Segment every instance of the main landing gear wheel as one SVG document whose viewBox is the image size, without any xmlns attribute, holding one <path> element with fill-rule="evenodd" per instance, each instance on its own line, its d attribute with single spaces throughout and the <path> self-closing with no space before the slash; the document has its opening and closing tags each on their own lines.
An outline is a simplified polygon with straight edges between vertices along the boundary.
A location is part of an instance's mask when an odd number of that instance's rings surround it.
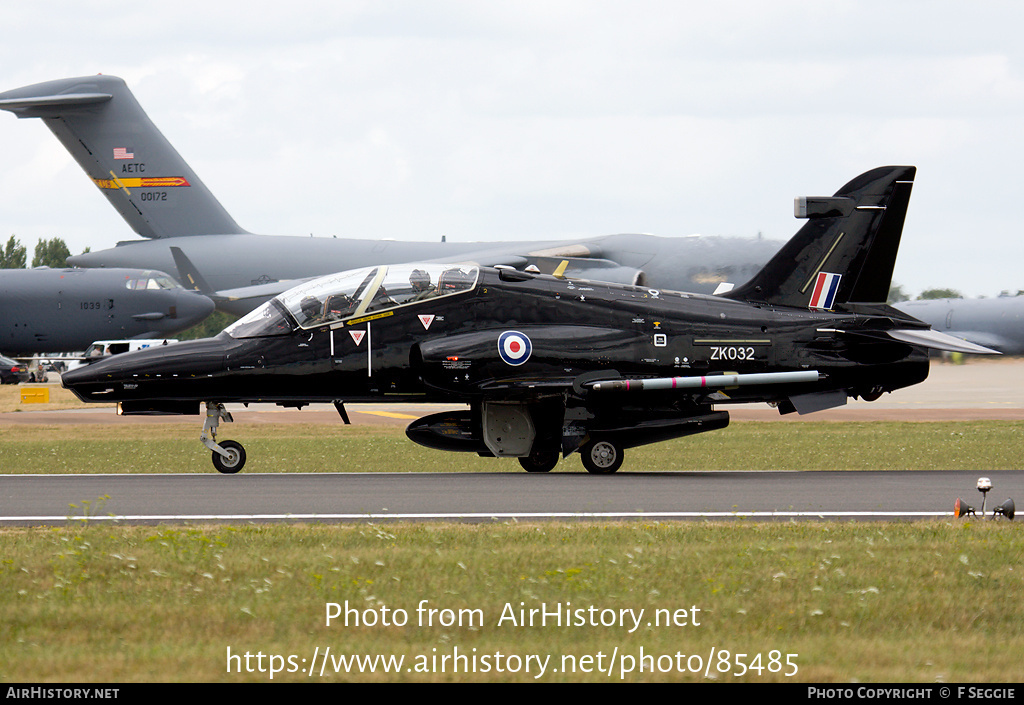
<svg viewBox="0 0 1024 705">
<path fill-rule="evenodd" d="M 580 450 L 583 465 L 588 472 L 594 474 L 610 474 L 615 472 L 621 467 L 624 457 L 623 448 L 618 444 L 608 440 L 599 440 L 586 443 Z"/>
<path fill-rule="evenodd" d="M 531 473 L 544 473 L 549 472 L 557 466 L 559 458 L 559 454 L 556 450 L 551 452 L 537 452 L 533 453 L 529 456 L 519 458 L 519 462 L 523 469 Z"/>
<path fill-rule="evenodd" d="M 242 445 L 236 441 L 230 440 L 224 440 L 219 443 L 220 447 L 227 452 L 227 456 L 222 455 L 216 450 L 212 451 L 212 459 L 214 467 L 221 473 L 226 474 L 233 474 L 237 473 L 244 467 L 246 460 L 246 454 Z"/>
<path fill-rule="evenodd" d="M 883 387 L 874 387 L 860 394 L 861 399 L 868 402 L 873 402 L 880 398 L 884 392 Z"/>
</svg>

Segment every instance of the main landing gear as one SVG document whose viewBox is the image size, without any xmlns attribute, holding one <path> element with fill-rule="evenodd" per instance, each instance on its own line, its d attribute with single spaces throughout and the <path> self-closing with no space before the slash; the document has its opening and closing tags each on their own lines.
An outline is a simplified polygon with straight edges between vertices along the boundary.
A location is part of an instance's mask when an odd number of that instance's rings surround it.
<svg viewBox="0 0 1024 705">
<path fill-rule="evenodd" d="M 246 454 L 242 444 L 232 440 L 225 440 L 218 443 L 216 439 L 217 430 L 221 420 L 232 423 L 233 419 L 222 403 L 206 402 L 206 419 L 200 439 L 202 443 L 212 451 L 212 462 L 218 472 L 226 474 L 236 474 L 244 467 L 246 460 Z"/>
<path fill-rule="evenodd" d="M 217 432 L 221 421 L 232 422 L 233 418 L 221 402 L 206 402 L 206 418 L 200 440 L 212 453 L 212 462 L 217 471 L 224 474 L 235 474 L 242 470 L 246 462 L 246 453 L 242 444 L 233 440 L 217 441 Z M 624 449 L 620 441 L 606 438 L 587 439 L 579 449 L 582 462 L 586 470 L 592 474 L 613 474 L 623 465 Z M 561 455 L 557 450 L 536 450 L 529 455 L 518 459 L 520 464 L 528 473 L 548 473 L 557 466 Z M 348 421 L 342 407 L 338 411 Z"/>
<path fill-rule="evenodd" d="M 622 465 L 624 458 L 624 451 L 621 445 L 613 441 L 597 439 L 587 442 L 580 449 L 582 463 L 588 472 L 594 474 L 610 474 L 616 472 Z"/>
<path fill-rule="evenodd" d="M 559 459 L 559 453 L 555 451 L 546 452 L 542 451 L 538 452 L 535 451 L 528 456 L 519 458 L 519 462 L 523 469 L 531 473 L 544 473 L 549 472 L 557 466 Z"/>
<path fill-rule="evenodd" d="M 624 459 L 624 450 L 620 444 L 610 440 L 591 440 L 583 445 L 580 449 L 581 460 L 586 470 L 592 474 L 612 474 L 620 468 Z M 558 451 L 542 452 L 535 451 L 528 456 L 519 458 L 519 462 L 523 469 L 531 473 L 548 473 L 558 465 L 559 455 Z"/>
</svg>

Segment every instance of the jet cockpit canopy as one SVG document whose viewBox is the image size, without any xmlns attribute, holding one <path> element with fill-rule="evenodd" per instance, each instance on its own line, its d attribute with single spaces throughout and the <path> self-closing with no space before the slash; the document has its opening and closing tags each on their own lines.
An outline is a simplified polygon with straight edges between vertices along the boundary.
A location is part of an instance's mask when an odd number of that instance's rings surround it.
<svg viewBox="0 0 1024 705">
<path fill-rule="evenodd" d="M 146 271 L 139 277 L 126 278 L 125 283 L 125 287 L 130 290 L 167 290 L 184 289 L 176 282 L 170 277 L 162 272 L 154 271 Z"/>
<path fill-rule="evenodd" d="M 401 306 L 411 305 L 434 298 L 470 292 L 477 286 L 479 271 L 477 266 L 428 263 L 413 263 L 350 270 L 313 279 L 285 292 L 248 314 L 225 330 L 233 338 L 246 338 L 288 334 L 297 327 L 307 329 Z"/>
</svg>

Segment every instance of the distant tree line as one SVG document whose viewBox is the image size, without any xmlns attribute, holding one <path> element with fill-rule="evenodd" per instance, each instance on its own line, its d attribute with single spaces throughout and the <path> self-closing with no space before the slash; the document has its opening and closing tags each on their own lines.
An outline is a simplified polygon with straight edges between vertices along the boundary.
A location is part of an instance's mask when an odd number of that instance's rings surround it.
<svg viewBox="0 0 1024 705">
<path fill-rule="evenodd" d="M 34 268 L 43 266 L 57 268 L 63 268 L 67 266 L 66 259 L 72 255 L 66 243 L 61 237 L 55 237 L 51 239 L 42 239 L 36 245 L 31 265 Z M 13 234 L 0 252 L 0 268 L 7 269 L 26 268 L 27 250 Z"/>
<path fill-rule="evenodd" d="M 0 261 L 0 268 L 9 269 L 20 268 L 24 268 L 26 263 L 26 250 L 16 239 L 13 234 L 0 254 L 2 257 L 2 261 Z"/>
<path fill-rule="evenodd" d="M 926 300 L 950 298 L 963 298 L 963 294 L 958 290 L 950 288 L 933 288 L 922 291 L 916 298 L 918 300 Z M 887 303 L 892 304 L 911 300 L 912 298 L 904 289 L 901 285 L 893 283 L 890 288 Z M 999 295 L 1001 297 L 1024 296 L 1024 290 L 1018 290 L 1014 293 L 1009 290 L 1002 290 Z"/>
<path fill-rule="evenodd" d="M 212 337 L 216 335 L 240 317 L 220 311 L 214 311 L 211 315 L 193 327 L 175 334 L 173 337 L 182 340 L 191 340 Z"/>
</svg>

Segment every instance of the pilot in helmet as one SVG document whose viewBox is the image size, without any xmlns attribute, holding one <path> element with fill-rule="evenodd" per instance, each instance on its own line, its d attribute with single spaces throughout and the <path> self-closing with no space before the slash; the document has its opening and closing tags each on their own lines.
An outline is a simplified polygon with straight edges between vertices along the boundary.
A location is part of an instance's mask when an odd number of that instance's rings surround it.
<svg viewBox="0 0 1024 705">
<path fill-rule="evenodd" d="M 315 296 L 307 295 L 300 301 L 300 309 L 305 317 L 304 323 L 309 323 L 320 317 L 322 309 L 322 304 Z"/>
<path fill-rule="evenodd" d="M 439 295 L 451 294 L 468 289 L 472 286 L 472 277 L 467 273 L 456 267 L 447 270 L 441 274 L 438 280 L 437 291 Z"/>
<path fill-rule="evenodd" d="M 410 300 L 415 301 L 421 300 L 434 294 L 430 277 L 428 273 L 421 269 L 414 269 L 411 273 L 409 279 L 412 295 Z"/>
</svg>

